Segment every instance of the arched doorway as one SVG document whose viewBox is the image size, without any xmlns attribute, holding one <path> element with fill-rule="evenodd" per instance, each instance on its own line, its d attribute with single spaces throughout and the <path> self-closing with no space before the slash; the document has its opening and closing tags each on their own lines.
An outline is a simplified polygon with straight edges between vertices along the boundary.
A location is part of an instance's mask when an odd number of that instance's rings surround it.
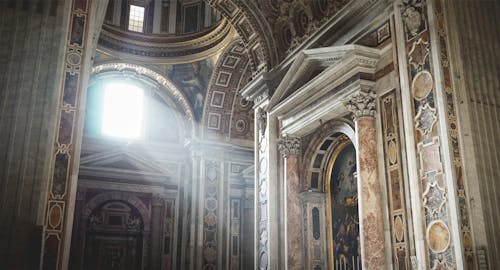
<svg viewBox="0 0 500 270">
<path fill-rule="evenodd" d="M 331 153 L 325 173 L 326 211 L 327 216 L 328 254 L 330 269 L 361 269 L 361 256 L 360 245 L 359 222 L 358 197 L 358 185 L 356 175 L 356 150 L 352 142 L 345 136 L 340 136 L 338 140 L 342 141 Z"/>
<path fill-rule="evenodd" d="M 95 208 L 86 220 L 85 232 L 84 263 L 83 269 L 122 270 L 130 270 L 141 269 L 141 264 L 143 249 L 144 223 L 141 213 L 134 206 L 122 201 L 108 201 L 103 204 Z"/>
</svg>

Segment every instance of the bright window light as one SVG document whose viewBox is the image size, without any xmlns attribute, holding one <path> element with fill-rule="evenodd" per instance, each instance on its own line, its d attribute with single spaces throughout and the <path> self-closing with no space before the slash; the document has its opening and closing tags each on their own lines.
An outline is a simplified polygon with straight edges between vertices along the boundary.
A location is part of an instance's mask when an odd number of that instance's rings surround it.
<svg viewBox="0 0 500 270">
<path fill-rule="evenodd" d="M 105 89 L 103 105 L 102 132 L 106 135 L 124 138 L 136 138 L 140 136 L 141 132 L 143 113 L 143 90 L 135 86 L 119 83 L 113 83 L 108 85 Z"/>
<path fill-rule="evenodd" d="M 144 12 L 144 7 L 132 5 L 130 5 L 129 19 L 128 30 L 138 32 L 143 32 Z"/>
</svg>

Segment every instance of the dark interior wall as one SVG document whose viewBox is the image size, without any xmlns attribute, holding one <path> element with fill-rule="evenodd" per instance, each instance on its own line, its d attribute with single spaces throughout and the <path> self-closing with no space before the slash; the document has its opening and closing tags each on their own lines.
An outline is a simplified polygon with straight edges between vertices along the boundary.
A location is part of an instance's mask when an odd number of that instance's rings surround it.
<svg viewBox="0 0 500 270">
<path fill-rule="evenodd" d="M 51 0 L 49 1 L 0 1 L 0 154 L 0 227 L 0 265 L 6 269 L 33 269 L 38 268 L 42 232 L 41 228 L 44 218 L 47 185 L 49 176 L 50 160 L 56 120 L 57 101 L 59 97 L 65 39 L 68 27 L 69 5 L 70 1 Z"/>
<path fill-rule="evenodd" d="M 498 18 L 500 18 L 500 4 L 496 1 L 484 0 L 480 1 L 448 1 L 450 26 L 456 42 L 451 42 L 455 47 L 455 55 L 459 60 L 455 80 L 459 82 L 460 100 L 460 117 L 465 151 L 465 160 L 468 164 L 466 174 L 471 195 L 471 210 L 473 217 L 473 227 L 479 258 L 485 251 L 491 270 L 500 264 L 500 232 L 497 227 L 500 222 L 500 187 L 499 183 L 500 175 L 500 80 L 499 76 L 500 64 L 500 30 Z M 484 263 L 484 259 L 478 258 L 479 264 Z"/>
</svg>

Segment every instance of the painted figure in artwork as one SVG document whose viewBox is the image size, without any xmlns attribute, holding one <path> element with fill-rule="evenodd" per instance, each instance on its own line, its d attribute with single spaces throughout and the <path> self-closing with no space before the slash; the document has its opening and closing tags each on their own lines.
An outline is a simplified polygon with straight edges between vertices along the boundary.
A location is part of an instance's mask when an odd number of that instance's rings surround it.
<svg viewBox="0 0 500 270">
<path fill-rule="evenodd" d="M 358 204 L 356 171 L 356 154 L 353 144 L 346 145 L 336 156 L 330 175 L 330 188 L 329 192 L 331 204 L 330 206 L 332 223 L 331 232 L 333 247 L 332 253 L 333 257 L 334 269 L 361 269 L 360 261 L 359 225 Z"/>
</svg>

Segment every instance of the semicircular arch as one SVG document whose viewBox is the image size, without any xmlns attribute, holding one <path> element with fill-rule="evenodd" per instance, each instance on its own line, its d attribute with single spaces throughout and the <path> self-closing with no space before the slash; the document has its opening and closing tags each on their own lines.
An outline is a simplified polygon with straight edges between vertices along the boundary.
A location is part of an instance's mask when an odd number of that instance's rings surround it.
<svg viewBox="0 0 500 270">
<path fill-rule="evenodd" d="M 97 195 L 93 197 L 87 202 L 83 208 L 83 214 L 82 216 L 83 220 L 87 220 L 93 211 L 105 203 L 111 201 L 123 201 L 128 203 L 137 209 L 141 215 L 144 223 L 144 229 L 147 230 L 150 228 L 150 211 L 144 203 L 136 196 L 127 193 L 115 192 L 106 192 Z"/>
<path fill-rule="evenodd" d="M 162 100 L 167 104 L 173 107 L 176 111 L 180 113 L 182 117 L 177 117 L 179 122 L 183 125 L 194 135 L 196 126 L 193 108 L 192 108 L 188 99 L 182 91 L 171 81 L 161 74 L 146 67 L 136 64 L 121 62 L 111 62 L 97 65 L 92 68 L 91 79 L 89 83 L 89 87 L 94 83 L 100 79 L 108 77 L 117 77 L 122 76 L 126 78 L 136 79 L 151 86 Z"/>
</svg>

